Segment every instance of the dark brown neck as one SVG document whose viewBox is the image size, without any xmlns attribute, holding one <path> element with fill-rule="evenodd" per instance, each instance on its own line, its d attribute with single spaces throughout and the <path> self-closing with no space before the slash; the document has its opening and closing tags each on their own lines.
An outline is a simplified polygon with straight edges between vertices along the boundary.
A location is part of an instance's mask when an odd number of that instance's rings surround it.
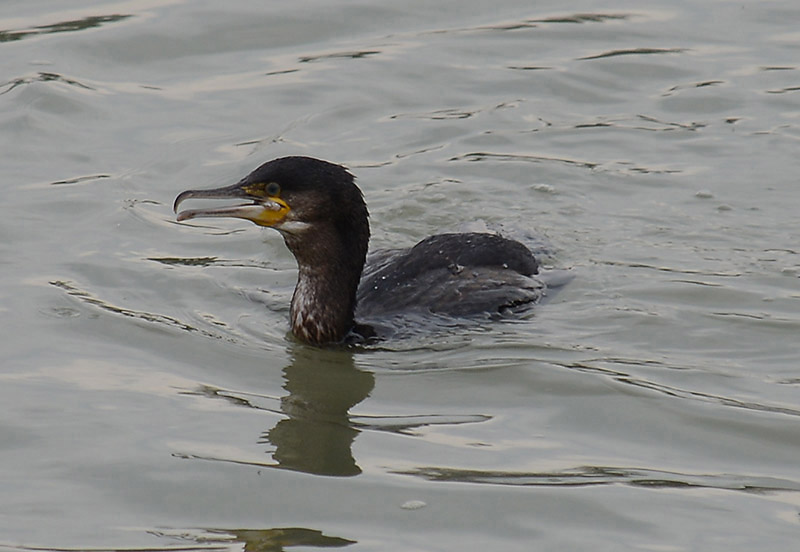
<svg viewBox="0 0 800 552">
<path fill-rule="evenodd" d="M 298 264 L 298 280 L 291 303 L 290 316 L 292 331 L 297 338 L 312 344 L 341 342 L 353 327 L 356 298 L 356 292 L 365 260 L 368 236 L 368 230 L 345 236 L 331 225 L 307 230 L 302 236 L 285 236 L 286 244 L 296 257 Z"/>
</svg>

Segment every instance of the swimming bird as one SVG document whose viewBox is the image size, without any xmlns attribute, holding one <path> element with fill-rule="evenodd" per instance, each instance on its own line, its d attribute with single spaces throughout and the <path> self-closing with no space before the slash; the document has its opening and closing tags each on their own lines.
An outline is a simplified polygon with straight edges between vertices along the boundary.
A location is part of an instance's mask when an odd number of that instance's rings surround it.
<svg viewBox="0 0 800 552">
<path fill-rule="evenodd" d="M 522 243 L 491 233 L 445 233 L 428 237 L 409 249 L 380 251 L 366 257 L 370 232 L 367 206 L 352 174 L 343 166 L 310 157 L 293 156 L 275 159 L 262 165 L 234 185 L 208 190 L 187 190 L 176 196 L 174 207 L 178 222 L 203 217 L 233 217 L 251 221 L 257 225 L 277 229 L 297 261 L 298 277 L 290 307 L 291 332 L 300 340 L 315 345 L 363 340 L 374 336 L 374 332 L 366 322 L 411 313 L 459 317 L 523 310 L 541 299 L 547 286 L 537 277 L 539 266 L 531 251 Z M 228 199 L 241 201 L 231 206 L 178 211 L 179 206 L 187 199 Z"/>
</svg>

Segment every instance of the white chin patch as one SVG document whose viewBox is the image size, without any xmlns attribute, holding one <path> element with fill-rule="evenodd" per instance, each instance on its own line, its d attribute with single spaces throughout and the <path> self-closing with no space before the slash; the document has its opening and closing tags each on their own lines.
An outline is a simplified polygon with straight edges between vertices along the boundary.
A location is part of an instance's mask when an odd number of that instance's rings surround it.
<svg viewBox="0 0 800 552">
<path fill-rule="evenodd" d="M 293 234 L 298 234 L 303 233 L 308 230 L 312 226 L 308 223 L 294 220 L 286 220 L 276 225 L 275 224 L 274 228 L 282 232 Z"/>
</svg>

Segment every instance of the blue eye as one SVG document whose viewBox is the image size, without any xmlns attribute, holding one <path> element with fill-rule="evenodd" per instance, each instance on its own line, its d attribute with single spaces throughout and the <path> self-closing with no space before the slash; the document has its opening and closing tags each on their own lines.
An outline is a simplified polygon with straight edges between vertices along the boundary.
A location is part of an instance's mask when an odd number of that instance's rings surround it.
<svg viewBox="0 0 800 552">
<path fill-rule="evenodd" d="M 272 182 L 266 185 L 266 193 L 270 196 L 277 196 L 281 193 L 280 192 L 281 189 L 279 184 L 275 182 Z"/>
</svg>

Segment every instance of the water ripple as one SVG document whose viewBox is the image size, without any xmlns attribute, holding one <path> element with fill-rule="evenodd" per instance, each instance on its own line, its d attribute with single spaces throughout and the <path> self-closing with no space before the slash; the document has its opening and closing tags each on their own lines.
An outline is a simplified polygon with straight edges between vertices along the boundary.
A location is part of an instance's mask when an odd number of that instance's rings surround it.
<svg viewBox="0 0 800 552">
<path fill-rule="evenodd" d="M 26 38 L 39 35 L 48 34 L 79 31 L 98 27 L 108 23 L 112 23 L 132 17 L 130 14 L 111 14 L 113 15 L 91 16 L 80 19 L 64 21 L 52 24 L 31 27 L 26 29 L 10 30 L 0 30 L 0 43 L 16 41 Z"/>
<path fill-rule="evenodd" d="M 658 488 L 701 488 L 751 492 L 800 491 L 800 482 L 780 478 L 729 474 L 695 474 L 635 468 L 600 466 L 580 466 L 559 471 L 545 472 L 529 472 L 478 470 L 438 467 L 421 467 L 410 470 L 393 472 L 402 475 L 411 475 L 431 481 L 436 481 L 521 486 L 550 486 L 563 487 L 594 486 L 620 484 L 639 487 Z"/>
<path fill-rule="evenodd" d="M 800 409 L 763 402 L 741 400 L 722 395 L 695 390 L 685 389 L 641 378 L 623 371 L 599 366 L 599 364 L 660 365 L 660 363 L 653 361 L 642 362 L 637 360 L 615 359 L 595 359 L 571 363 L 563 363 L 553 362 L 553 364 L 569 369 L 608 376 L 621 383 L 648 390 L 657 392 L 671 397 L 718 404 L 724 406 L 738 408 L 753 411 L 765 412 L 793 416 L 800 416 Z"/>
<path fill-rule="evenodd" d="M 383 53 L 379 50 L 359 50 L 357 51 L 340 51 L 308 56 L 302 56 L 297 60 L 301 63 L 306 63 L 329 59 L 359 59 Z M 282 73 L 291 72 L 289 71 L 282 71 Z"/>
<path fill-rule="evenodd" d="M 94 174 L 90 175 L 82 176 L 50 182 L 50 185 L 54 186 L 63 185 L 70 185 L 77 184 L 99 180 L 105 179 L 112 178 L 112 175 L 108 174 Z"/>
<path fill-rule="evenodd" d="M 212 266 L 229 267 L 269 269 L 274 270 L 267 262 L 260 262 L 249 260 L 239 260 L 221 259 L 217 257 L 212 256 L 208 257 L 148 257 L 147 260 L 170 266 L 196 266 L 205 267 Z"/>
<path fill-rule="evenodd" d="M 647 48 L 643 47 L 641 48 L 624 49 L 618 50 L 613 50 L 594 55 L 577 58 L 579 60 L 589 60 L 629 55 L 640 55 L 663 54 L 682 53 L 688 50 L 684 48 Z"/>
<path fill-rule="evenodd" d="M 539 23 L 567 23 L 572 24 L 595 23 L 601 23 L 609 21 L 617 21 L 629 19 L 632 16 L 628 14 L 614 14 L 592 13 L 579 13 L 566 16 L 556 16 L 540 19 L 534 19 L 529 21 Z"/>
<path fill-rule="evenodd" d="M 781 94 L 800 91 L 800 86 L 792 86 L 784 88 L 780 89 L 768 90 L 766 92 L 770 94 Z"/>
<path fill-rule="evenodd" d="M 114 305 L 96 297 L 87 291 L 80 288 L 71 282 L 60 280 L 55 280 L 48 282 L 53 286 L 63 290 L 70 296 L 88 304 L 114 314 L 170 328 L 182 330 L 192 333 L 196 332 L 207 337 L 238 343 L 239 339 L 230 335 L 224 335 L 194 326 L 177 318 L 171 316 L 143 311 L 139 311 Z M 217 326 L 223 324 L 218 322 Z"/>
<path fill-rule="evenodd" d="M 562 158 L 545 156 L 522 154 L 512 154 L 481 152 L 471 152 L 450 158 L 449 161 L 483 161 L 489 159 L 504 161 L 518 161 L 539 163 L 540 162 L 555 162 L 591 169 L 598 167 L 599 163 Z"/>
<path fill-rule="evenodd" d="M 0 95 L 5 94 L 13 90 L 17 87 L 37 82 L 60 82 L 72 86 L 88 90 L 95 90 L 95 88 L 72 78 L 66 77 L 57 73 L 39 71 L 34 75 L 15 78 L 1 85 L 0 88 L 6 87 L 0 91 Z"/>
</svg>

